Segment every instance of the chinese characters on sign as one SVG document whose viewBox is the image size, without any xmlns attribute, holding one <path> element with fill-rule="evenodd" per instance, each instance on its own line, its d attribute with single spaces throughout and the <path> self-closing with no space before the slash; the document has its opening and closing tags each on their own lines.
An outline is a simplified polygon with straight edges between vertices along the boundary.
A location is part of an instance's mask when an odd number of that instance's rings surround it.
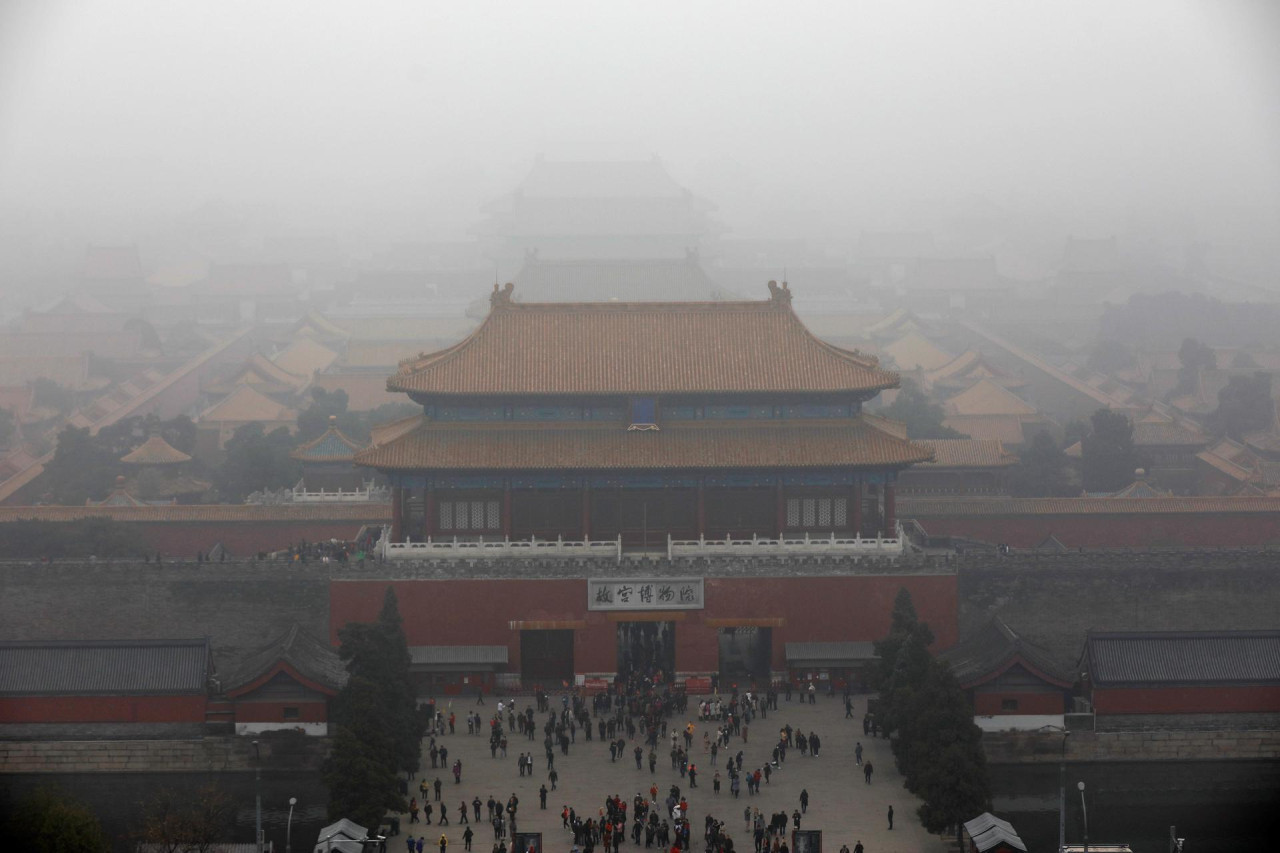
<svg viewBox="0 0 1280 853">
<path fill-rule="evenodd" d="M 702 578 L 670 578 L 654 579 L 642 578 L 621 580 L 607 579 L 588 579 L 588 609 L 620 611 L 633 610 L 665 610 L 702 609 L 704 605 L 704 587 Z"/>
</svg>

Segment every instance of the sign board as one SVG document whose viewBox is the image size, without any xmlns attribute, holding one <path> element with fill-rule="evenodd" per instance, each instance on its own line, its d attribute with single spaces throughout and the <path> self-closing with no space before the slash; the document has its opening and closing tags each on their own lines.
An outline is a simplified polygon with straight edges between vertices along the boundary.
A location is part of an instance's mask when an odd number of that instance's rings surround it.
<svg viewBox="0 0 1280 853">
<path fill-rule="evenodd" d="M 702 578 L 640 578 L 632 579 L 592 578 L 587 580 L 588 609 L 600 611 L 638 611 L 703 609 L 705 600 L 704 593 L 704 583 Z"/>
<path fill-rule="evenodd" d="M 822 832 L 818 830 L 794 830 L 793 835 L 793 843 L 792 850 L 796 853 L 821 853 L 822 847 Z"/>
<path fill-rule="evenodd" d="M 607 679 L 599 678 L 592 678 L 588 677 L 583 679 L 583 687 L 586 692 L 591 693 L 605 692 L 609 689 L 610 683 Z"/>
<path fill-rule="evenodd" d="M 512 844 L 512 853 L 543 853 L 542 838 L 542 833 L 524 832 L 513 833 Z"/>
<path fill-rule="evenodd" d="M 711 677 L 690 677 L 685 679 L 685 689 L 687 694 L 707 694 L 711 693 Z"/>
</svg>

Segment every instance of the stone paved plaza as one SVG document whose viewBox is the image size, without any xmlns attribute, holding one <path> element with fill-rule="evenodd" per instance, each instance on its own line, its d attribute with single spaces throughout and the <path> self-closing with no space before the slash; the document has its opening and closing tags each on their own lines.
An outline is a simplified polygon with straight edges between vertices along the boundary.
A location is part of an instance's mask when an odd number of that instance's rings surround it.
<svg viewBox="0 0 1280 853">
<path fill-rule="evenodd" d="M 696 790 L 671 767 L 669 742 L 660 741 L 656 774 L 635 768 L 631 741 L 623 760 L 610 762 L 607 742 L 585 741 L 580 729 L 567 757 L 557 752 L 558 791 L 550 792 L 546 811 L 539 810 L 538 786 L 548 783 L 542 729 L 547 714 L 535 714 L 539 732 L 534 740 L 510 733 L 506 760 L 490 758 L 487 734 L 467 736 L 465 714 L 475 709 L 487 718 L 495 711 L 497 699 L 487 696 L 483 707 L 476 706 L 474 697 L 442 701 L 446 719 L 450 708 L 457 716 L 458 734 L 437 739 L 449 749 L 449 761 L 463 759 L 462 784 L 456 785 L 448 769 L 431 770 L 424 740 L 423 767 L 414 783 L 425 777 L 430 785 L 438 775 L 443 783 L 443 799 L 449 809 L 449 853 L 462 853 L 462 826 L 456 817 L 460 800 L 519 797 L 518 827 L 521 832 L 542 832 L 546 853 L 568 853 L 573 836 L 561 826 L 560 810 L 567 804 L 585 818 L 595 816 L 606 795 L 618 794 L 629 803 L 656 783 L 661 801 L 672 784 L 678 784 L 689 801 L 693 852 L 704 850 L 702 831 L 707 813 L 725 822 L 739 853 L 750 853 L 754 842 L 743 821 L 743 807 L 756 806 L 768 818 L 774 811 L 798 809 L 800 789 L 807 788 L 811 800 L 801 828 L 823 830 L 823 853 L 838 853 L 840 846 L 862 840 L 867 853 L 912 853 L 945 850 L 945 842 L 923 830 L 914 813 L 920 801 L 903 788 L 886 739 L 863 738 L 861 720 L 867 697 L 855 698 L 855 719 L 845 720 L 842 698 L 819 695 L 813 707 L 779 697 L 779 710 L 750 724 L 746 745 L 736 736 L 718 758 L 723 780 L 721 794 L 713 796 L 710 755 L 701 752 L 702 732 L 714 730 L 714 723 L 697 723 L 695 700 L 689 702 L 696 727 L 692 759 L 699 770 Z M 822 741 L 819 757 L 813 758 L 793 749 L 759 796 L 749 797 L 744 786 L 736 801 L 730 792 L 723 759 L 743 749 L 746 772 L 763 766 L 784 724 L 808 733 L 816 730 Z M 400 835 L 387 843 L 390 853 L 404 851 L 404 835 L 427 835 L 425 850 L 435 853 L 441 829 L 410 823 L 404 815 Z M 491 825 L 473 823 L 475 853 L 490 853 L 494 839 Z M 855 742 L 863 742 L 865 760 L 874 763 L 872 783 L 868 786 L 854 760 Z M 533 752 L 535 775 L 521 777 L 517 770 L 517 755 Z M 895 827 L 888 831 L 886 815 L 889 804 L 895 808 Z M 533 701 L 530 696 L 515 697 L 520 710 Z M 560 708 L 559 694 L 551 694 L 552 708 Z M 637 850 L 628 836 L 621 849 Z"/>
</svg>

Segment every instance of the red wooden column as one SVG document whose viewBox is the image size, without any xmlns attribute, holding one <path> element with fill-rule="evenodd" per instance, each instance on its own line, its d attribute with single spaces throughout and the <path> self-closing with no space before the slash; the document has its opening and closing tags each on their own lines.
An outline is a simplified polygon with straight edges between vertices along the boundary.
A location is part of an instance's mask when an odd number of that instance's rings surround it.
<svg viewBox="0 0 1280 853">
<path fill-rule="evenodd" d="M 885 529 L 883 535 L 886 537 L 893 537 L 895 534 L 896 523 L 895 510 L 895 488 L 892 483 L 886 482 L 884 489 L 884 525 Z"/>
<path fill-rule="evenodd" d="M 511 485 L 509 479 L 504 479 L 503 501 L 502 512 L 502 530 L 504 537 L 510 538 L 512 530 L 512 519 L 511 515 L 512 501 Z"/>
<path fill-rule="evenodd" d="M 780 476 L 776 486 L 776 535 L 778 539 L 782 539 L 785 528 L 786 518 L 786 502 L 782 479 Z"/>
<path fill-rule="evenodd" d="M 391 528 L 391 541 L 397 543 L 402 542 L 403 530 L 403 489 L 399 486 L 392 487 Z"/>
<path fill-rule="evenodd" d="M 697 488 L 697 532 L 700 539 L 705 537 L 706 526 L 705 521 L 706 517 L 705 504 L 705 492 L 704 479 L 699 476 Z"/>
<path fill-rule="evenodd" d="M 589 483 L 584 482 L 581 492 L 582 498 L 582 515 L 581 519 L 582 533 L 583 540 L 589 540 L 591 536 L 591 524 L 590 509 L 591 495 Z"/>
<path fill-rule="evenodd" d="M 429 537 L 434 537 L 436 530 L 436 516 L 435 493 L 432 486 L 429 483 L 424 490 L 424 536 Z"/>
<path fill-rule="evenodd" d="M 852 525 L 856 537 L 862 535 L 863 517 L 863 486 L 860 480 L 855 482 L 851 490 L 851 499 L 852 503 L 851 512 Z"/>
</svg>

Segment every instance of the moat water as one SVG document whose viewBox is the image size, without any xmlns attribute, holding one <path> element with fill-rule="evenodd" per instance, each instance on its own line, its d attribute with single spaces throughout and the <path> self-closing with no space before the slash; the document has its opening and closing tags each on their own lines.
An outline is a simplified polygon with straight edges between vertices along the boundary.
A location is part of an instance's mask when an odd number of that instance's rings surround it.
<svg viewBox="0 0 1280 853">
<path fill-rule="evenodd" d="M 1066 771 L 1066 842 L 1079 844 L 1084 840 L 1078 782 L 1085 781 L 1090 842 L 1128 842 L 1136 853 L 1168 853 L 1170 826 L 1176 826 L 1178 837 L 1186 838 L 1185 853 L 1218 853 L 1274 849 L 1276 834 L 1275 807 L 1280 801 L 1280 761 L 1193 761 L 1069 764 Z M 1057 765 L 993 765 L 994 812 L 1011 822 L 1030 851 L 1057 851 L 1059 828 L 1059 769 Z"/>
</svg>

